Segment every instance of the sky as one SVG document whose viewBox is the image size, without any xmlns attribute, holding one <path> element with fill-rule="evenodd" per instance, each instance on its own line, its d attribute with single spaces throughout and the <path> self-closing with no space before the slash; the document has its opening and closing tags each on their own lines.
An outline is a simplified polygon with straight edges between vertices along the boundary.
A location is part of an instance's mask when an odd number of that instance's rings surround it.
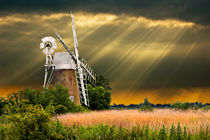
<svg viewBox="0 0 210 140">
<path fill-rule="evenodd" d="M 142 102 L 146 96 L 151 103 L 171 103 L 176 101 L 203 102 L 210 102 L 210 7 L 209 9 L 210 1 L 206 0 L 140 0 L 108 0 L 104 1 L 100 0 L 47 0 L 43 1 L 39 0 L 34 1 L 22 0 L 0 0 L 0 95 L 3 96 L 11 92 L 30 87 L 35 88 L 40 88 L 43 82 L 45 57 L 39 48 L 42 37 L 51 36 L 55 37 L 54 31 L 56 30 L 62 37 L 68 46 L 73 50 L 73 39 L 71 25 L 70 10 L 74 15 L 79 46 L 80 56 L 86 59 L 89 65 L 98 73 L 102 74 L 109 79 L 112 90 L 112 103 L 135 104 Z M 58 47 L 57 52 L 66 50 L 57 41 Z"/>
</svg>

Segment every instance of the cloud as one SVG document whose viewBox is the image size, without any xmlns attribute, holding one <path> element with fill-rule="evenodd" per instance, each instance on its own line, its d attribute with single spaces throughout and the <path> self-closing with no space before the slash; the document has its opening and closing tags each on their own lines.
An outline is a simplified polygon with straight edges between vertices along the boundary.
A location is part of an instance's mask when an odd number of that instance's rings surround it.
<svg viewBox="0 0 210 140">
<path fill-rule="evenodd" d="M 141 16 L 152 19 L 177 19 L 196 23 L 200 24 L 209 25 L 210 23 L 210 8 L 209 10 L 210 0 L 198 0 L 200 1 L 194 0 L 189 1 L 183 0 L 169 0 L 171 1 L 165 0 L 140 0 L 142 1 L 136 0 L 108 0 L 104 1 L 100 0 L 88 0 L 84 1 L 80 0 L 47 0 L 43 1 L 39 0 L 34 1 L 20 0 L 19 1 L 13 0 L 4 0 L 0 2 L 0 13 L 3 15 L 7 15 L 13 13 L 46 13 L 69 12 L 71 9 L 73 12 L 84 11 L 82 12 L 100 13 L 123 14 L 127 14 L 135 16 Z"/>
</svg>

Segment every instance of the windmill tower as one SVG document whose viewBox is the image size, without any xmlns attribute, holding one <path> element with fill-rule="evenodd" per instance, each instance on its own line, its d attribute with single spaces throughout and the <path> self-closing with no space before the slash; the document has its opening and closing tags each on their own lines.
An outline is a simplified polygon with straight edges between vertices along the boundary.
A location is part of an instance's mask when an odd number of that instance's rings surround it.
<svg viewBox="0 0 210 140">
<path fill-rule="evenodd" d="M 58 33 L 55 33 L 58 40 L 61 44 L 67 51 L 68 52 L 56 52 L 54 56 L 53 57 L 51 52 L 53 64 L 49 65 L 48 69 L 52 69 L 54 73 L 54 83 L 60 82 L 61 83 L 67 88 L 69 89 L 70 99 L 77 104 L 81 103 L 87 106 L 89 106 L 88 94 L 87 87 L 87 83 L 89 83 L 93 85 L 95 85 L 96 75 L 91 68 L 86 62 L 84 59 L 80 59 L 79 55 L 78 44 L 74 20 L 72 13 L 70 13 L 70 14 L 72 18 L 72 26 L 74 41 L 75 54 L 72 52 L 66 44 Z M 46 86 L 45 81 L 43 86 L 48 88 L 49 84 Z M 54 40 L 51 40 L 52 45 Z M 46 60 L 47 62 L 47 58 L 46 56 Z M 48 78 L 46 77 L 46 79 L 50 79 Z M 51 82 L 52 80 L 48 81 Z"/>
</svg>

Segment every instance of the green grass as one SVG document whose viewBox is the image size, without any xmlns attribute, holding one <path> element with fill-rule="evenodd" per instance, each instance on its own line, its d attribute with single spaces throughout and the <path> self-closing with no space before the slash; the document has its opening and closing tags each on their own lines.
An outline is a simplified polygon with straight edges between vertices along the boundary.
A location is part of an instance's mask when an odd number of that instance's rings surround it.
<svg viewBox="0 0 210 140">
<path fill-rule="evenodd" d="M 187 131 L 186 126 L 182 129 L 179 124 L 175 127 L 173 124 L 168 132 L 163 125 L 160 130 L 153 130 L 148 128 L 147 126 L 142 128 L 136 127 L 134 127 L 130 129 L 119 127 L 105 125 L 101 124 L 102 125 L 88 126 L 76 126 L 65 128 L 67 132 L 67 136 L 69 139 L 84 140 L 88 139 L 97 140 L 209 140 L 210 136 L 208 132 L 208 128 L 207 127 L 205 131 L 200 131 L 200 132 L 196 134 L 192 134 L 188 132 Z"/>
</svg>

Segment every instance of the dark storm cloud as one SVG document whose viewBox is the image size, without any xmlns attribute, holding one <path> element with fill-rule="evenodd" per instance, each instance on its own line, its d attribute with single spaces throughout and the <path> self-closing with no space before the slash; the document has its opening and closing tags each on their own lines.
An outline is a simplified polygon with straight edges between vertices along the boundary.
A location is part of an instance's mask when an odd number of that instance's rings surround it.
<svg viewBox="0 0 210 140">
<path fill-rule="evenodd" d="M 124 13 L 137 16 L 144 16 L 148 18 L 157 19 L 161 19 L 174 18 L 186 21 L 190 21 L 201 24 L 210 25 L 210 7 L 209 9 L 210 1 L 208 0 L 151 0 L 95 0 L 55 0 L 38 0 L 34 1 L 28 0 L 1 0 L 0 5 L 0 11 L 2 15 L 10 13 L 29 12 L 68 12 L 69 10 L 76 11 L 84 11 L 96 13 L 100 12 L 120 14 Z"/>
</svg>

